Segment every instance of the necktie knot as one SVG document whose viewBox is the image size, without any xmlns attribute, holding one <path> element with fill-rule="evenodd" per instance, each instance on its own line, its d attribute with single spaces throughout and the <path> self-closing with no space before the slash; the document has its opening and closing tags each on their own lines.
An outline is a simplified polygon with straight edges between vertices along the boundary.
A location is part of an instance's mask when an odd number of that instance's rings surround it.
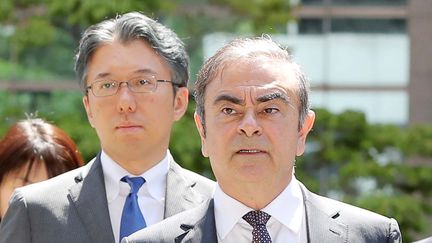
<svg viewBox="0 0 432 243">
<path fill-rule="evenodd" d="M 269 233 L 266 227 L 266 223 L 267 223 L 271 216 L 268 214 L 262 211 L 250 211 L 242 217 L 245 221 L 249 223 L 253 228 L 252 235 L 252 243 L 271 243 L 272 241 Z"/>
<path fill-rule="evenodd" d="M 266 225 L 267 221 L 269 220 L 271 216 L 268 214 L 262 211 L 251 211 L 249 212 L 243 216 L 243 219 L 247 222 L 253 227 L 254 227 L 257 225 Z"/>
<path fill-rule="evenodd" d="M 128 183 L 131 189 L 130 192 L 131 194 L 135 194 L 136 195 L 141 187 L 145 182 L 145 179 L 142 177 L 135 177 L 123 176 L 125 177 L 121 178 L 121 181 Z"/>
</svg>

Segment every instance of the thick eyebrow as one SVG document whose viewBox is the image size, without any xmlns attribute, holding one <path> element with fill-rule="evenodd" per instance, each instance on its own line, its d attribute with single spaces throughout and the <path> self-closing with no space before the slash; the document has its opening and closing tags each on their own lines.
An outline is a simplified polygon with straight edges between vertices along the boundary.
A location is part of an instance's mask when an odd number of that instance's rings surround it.
<svg viewBox="0 0 432 243">
<path fill-rule="evenodd" d="M 277 99 L 282 101 L 287 104 L 291 104 L 290 99 L 287 95 L 280 92 L 275 92 L 263 95 L 256 98 L 256 101 L 262 103 Z M 243 105 L 245 101 L 240 99 L 240 98 L 227 94 L 222 94 L 218 96 L 217 96 L 214 102 L 215 105 L 219 102 L 223 101 L 227 101 L 231 103 L 239 105 Z"/>
<path fill-rule="evenodd" d="M 213 103 L 216 104 L 222 101 L 226 101 L 239 105 L 245 104 L 243 103 L 245 102 L 237 97 L 227 94 L 222 94 L 218 96 L 217 96 Z"/>
<path fill-rule="evenodd" d="M 257 97 L 256 101 L 261 102 L 261 103 L 266 102 L 277 99 L 282 101 L 287 104 L 290 104 L 290 99 L 287 95 L 280 92 L 275 92 L 267 94 Z"/>
</svg>

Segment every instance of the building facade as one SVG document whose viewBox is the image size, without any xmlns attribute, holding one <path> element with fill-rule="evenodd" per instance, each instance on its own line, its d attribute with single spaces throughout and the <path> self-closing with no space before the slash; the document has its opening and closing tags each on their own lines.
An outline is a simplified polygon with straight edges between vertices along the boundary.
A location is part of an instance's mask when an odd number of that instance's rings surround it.
<svg viewBox="0 0 432 243">
<path fill-rule="evenodd" d="M 368 121 L 374 123 L 390 123 L 404 126 L 413 123 L 432 123 L 432 111 L 429 107 L 432 103 L 432 66 L 432 47 L 427 40 L 432 40 L 432 0 L 305 0 L 296 2 L 293 13 L 296 21 L 288 24 L 286 33 L 272 36 L 275 40 L 288 48 L 294 56 L 297 62 L 304 67 L 311 80 L 312 90 L 312 107 L 325 107 L 333 112 L 340 112 L 348 109 L 361 111 L 365 113 Z M 235 36 L 224 33 L 215 33 L 204 37 L 204 53 L 206 57 L 212 55 L 217 49 Z"/>
</svg>

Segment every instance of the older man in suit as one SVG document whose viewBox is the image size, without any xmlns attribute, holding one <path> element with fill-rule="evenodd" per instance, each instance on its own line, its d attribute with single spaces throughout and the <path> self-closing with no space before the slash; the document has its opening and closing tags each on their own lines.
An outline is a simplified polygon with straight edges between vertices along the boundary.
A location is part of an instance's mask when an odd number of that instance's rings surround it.
<svg viewBox="0 0 432 243">
<path fill-rule="evenodd" d="M 203 155 L 210 157 L 210 162 L 218 183 L 212 200 L 194 209 L 182 213 L 159 224 L 126 237 L 123 242 L 255 242 L 330 242 L 401 242 L 401 235 L 396 221 L 369 211 L 319 196 L 307 190 L 305 186 L 296 179 L 294 173 L 295 157 L 302 155 L 305 149 L 306 137 L 313 126 L 315 115 L 309 108 L 307 79 L 297 64 L 293 61 L 288 53 L 267 37 L 251 39 L 237 39 L 222 48 L 204 64 L 198 76 L 196 87 L 197 110 L 195 116 L 195 121 L 201 137 Z"/>
<path fill-rule="evenodd" d="M 183 44 L 174 32 L 155 21 L 139 13 L 129 13 L 89 27 L 84 33 L 78 50 L 75 69 L 80 80 L 80 85 L 84 93 L 83 102 L 90 124 L 96 131 L 101 143 L 101 152 L 85 166 L 47 181 L 16 190 L 11 200 L 10 208 L 1 223 L 0 230 L 0 242 L 38 243 L 97 242 L 102 243 L 119 242 L 121 238 L 142 228 L 153 224 L 182 211 L 195 207 L 209 199 L 213 192 L 214 182 L 194 173 L 181 168 L 174 160 L 168 150 L 170 133 L 173 123 L 182 117 L 188 105 L 188 91 L 186 87 L 188 79 L 188 58 Z"/>
</svg>

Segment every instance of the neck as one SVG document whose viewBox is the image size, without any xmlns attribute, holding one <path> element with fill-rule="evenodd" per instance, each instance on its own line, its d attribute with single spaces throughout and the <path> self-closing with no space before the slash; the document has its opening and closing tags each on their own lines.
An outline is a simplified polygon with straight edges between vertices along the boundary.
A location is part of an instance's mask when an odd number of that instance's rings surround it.
<svg viewBox="0 0 432 243">
<path fill-rule="evenodd" d="M 277 197 L 282 193 L 291 181 L 293 177 L 290 177 L 287 181 L 276 183 L 278 184 L 261 182 L 255 183 L 249 183 L 234 185 L 225 185 L 219 182 L 220 187 L 226 194 L 240 202 L 246 206 L 251 208 L 255 210 L 260 210 L 264 208 L 269 204 Z"/>
<path fill-rule="evenodd" d="M 114 153 L 104 150 L 104 152 L 123 168 L 133 175 L 137 175 L 137 176 L 142 174 L 160 162 L 166 155 L 166 150 L 163 152 L 147 154 L 143 154 L 125 153 L 126 152 L 118 153 Z"/>
</svg>

